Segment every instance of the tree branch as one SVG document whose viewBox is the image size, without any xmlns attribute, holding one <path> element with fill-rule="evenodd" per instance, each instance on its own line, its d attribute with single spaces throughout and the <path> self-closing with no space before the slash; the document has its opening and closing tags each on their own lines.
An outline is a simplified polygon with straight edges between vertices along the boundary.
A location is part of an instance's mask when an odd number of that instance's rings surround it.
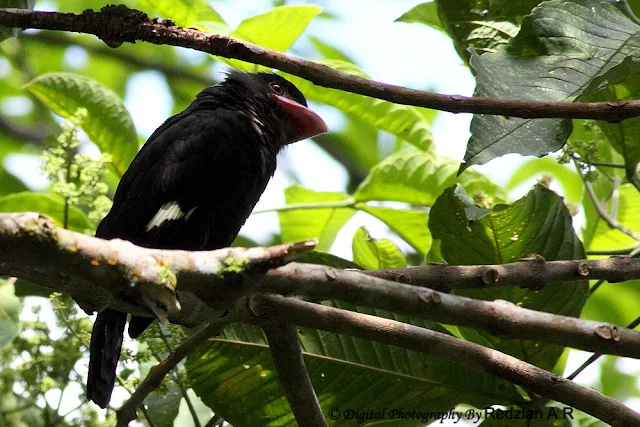
<svg viewBox="0 0 640 427">
<path fill-rule="evenodd" d="M 640 414 L 617 401 L 589 388 L 580 386 L 570 381 L 506 354 L 460 339 L 416 326 L 395 321 L 306 302 L 277 295 L 268 295 L 258 294 L 250 298 L 250 309 L 256 316 L 258 321 L 270 321 L 293 322 L 301 326 L 354 336 L 414 350 L 452 361 L 466 367 L 486 372 L 521 386 L 527 390 L 574 407 L 592 415 L 614 426 L 640 426 Z"/>
<path fill-rule="evenodd" d="M 618 122 L 624 119 L 640 115 L 640 101 L 601 102 L 597 103 L 544 102 L 517 100 L 500 100 L 488 98 L 438 94 L 377 82 L 332 69 L 327 66 L 228 37 L 208 34 L 194 29 L 186 29 L 149 19 L 145 13 L 120 5 L 103 7 L 100 12 L 86 11 L 81 14 L 37 11 L 18 9 L 0 9 L 0 25 L 15 28 L 34 28 L 92 34 L 107 42 L 109 46 L 116 47 L 125 42 L 145 41 L 150 43 L 173 45 L 201 51 L 227 58 L 233 58 L 281 70 L 306 79 L 319 86 L 333 88 L 398 103 L 457 113 L 491 114 L 527 118 L 548 118 L 559 117 L 608 120 Z"/>
<path fill-rule="evenodd" d="M 466 326 L 512 337 L 561 345 L 598 353 L 635 357 L 640 356 L 640 333 L 610 324 L 528 310 L 504 301 L 481 301 L 448 294 L 421 287 L 392 282 L 355 271 L 348 271 L 312 264 L 284 264 L 314 247 L 312 241 L 264 248 L 231 248 L 207 252 L 170 251 L 142 248 L 118 239 L 108 241 L 56 228 L 50 220 L 33 213 L 0 214 L 0 249 L 0 275 L 17 276 L 70 294 L 89 311 L 107 306 L 134 314 L 149 315 L 145 297 L 159 300 L 170 306 L 177 288 L 183 310 L 168 313 L 171 323 L 193 326 L 226 313 L 242 297 L 258 292 L 300 295 L 314 300 L 337 299 L 450 324 Z M 619 279 L 640 278 L 640 259 L 613 258 L 594 261 L 573 261 L 573 277 L 566 280 L 584 280 L 589 274 L 590 265 L 596 271 L 600 265 L 607 271 L 620 270 L 613 277 Z M 531 268 L 532 261 L 491 267 L 501 270 L 520 263 Z M 465 274 L 463 267 L 436 266 L 436 269 L 454 269 Z M 562 261 L 545 263 L 553 265 L 572 262 Z"/>
<path fill-rule="evenodd" d="M 179 345 L 162 360 L 150 370 L 147 376 L 140 384 L 128 400 L 116 411 L 117 417 L 117 427 L 127 427 L 129 423 L 137 418 L 136 409 L 141 406 L 148 394 L 157 389 L 166 375 L 181 361 L 197 348 L 198 346 L 209 338 L 219 334 L 225 326 L 236 319 L 230 317 L 220 318 L 214 320 L 193 334 Z"/>
<path fill-rule="evenodd" d="M 328 426 L 309 377 L 304 361 L 297 333 L 297 327 L 293 324 L 275 324 L 268 322 L 261 326 L 267 338 L 273 361 L 282 386 L 297 423 L 300 426 L 319 427 Z"/>
</svg>

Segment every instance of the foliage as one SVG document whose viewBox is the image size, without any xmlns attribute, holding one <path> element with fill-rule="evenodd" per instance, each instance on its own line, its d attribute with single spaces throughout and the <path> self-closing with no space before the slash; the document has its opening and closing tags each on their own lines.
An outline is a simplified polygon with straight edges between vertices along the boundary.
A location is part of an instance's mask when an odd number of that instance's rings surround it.
<svg viewBox="0 0 640 427">
<path fill-rule="evenodd" d="M 247 245 L 318 238 L 318 250 L 301 261 L 345 268 L 388 269 L 444 261 L 453 265 L 513 263 L 533 252 L 553 261 L 636 251 L 639 244 L 634 235 L 609 226 L 611 220 L 639 232 L 640 183 L 636 170 L 640 161 L 639 118 L 610 123 L 564 119 L 526 119 L 476 114 L 463 163 L 437 155 L 432 130 L 435 112 L 318 86 L 297 76 L 286 75 L 323 114 L 338 115 L 341 125 L 313 141 L 335 160 L 335 170 L 347 173 L 350 183 L 343 189 L 305 188 L 292 178 L 284 192 L 285 206 L 276 209 L 280 233 L 273 239 L 244 235 L 237 241 Z M 31 107 L 17 114 L 0 107 L 0 212 L 36 211 L 71 229 L 91 234 L 108 207 L 114 190 L 145 136 L 139 136 L 123 99 L 130 95 L 129 78 L 135 72 L 152 70 L 169 84 L 175 111 L 184 107 L 222 65 L 254 70 L 252 64 L 142 43 L 111 50 L 81 35 L 52 36 L 44 32 L 19 33 L 2 29 L 0 41 L 0 106 L 19 100 Z M 399 16 L 387 17 L 401 25 L 426 25 L 448 36 L 477 81 L 476 96 L 543 101 L 614 101 L 640 98 L 638 46 L 640 1 L 574 0 L 537 1 L 438 0 L 417 4 Z M 0 280 L 0 426 L 111 425 L 116 420 L 112 410 L 105 417 L 84 401 L 83 390 L 90 322 L 68 297 L 52 294 L 51 302 L 34 296 L 49 295 L 45 288 L 8 278 Z M 301 328 L 300 338 L 312 381 L 324 410 L 404 406 L 409 410 L 441 412 L 460 404 L 483 408 L 495 404 L 510 406 L 532 398 L 525 390 L 490 375 L 469 370 L 447 360 L 352 337 Z M 235 425 L 294 425 L 293 418 L 280 386 L 261 330 L 234 324 L 199 348 L 146 399 L 145 422 L 158 426 L 182 425 L 185 417 L 207 423 L 214 413 Z M 235 29 L 207 0 L 139 0 L 128 5 L 184 26 L 231 36 L 278 51 L 292 50 L 304 58 L 320 54 L 319 63 L 361 77 L 370 78 L 351 56 L 311 31 L 316 22 L 331 20 L 331 14 L 314 5 L 282 5 L 244 18 Z M 535 290 L 513 287 L 496 290 L 464 290 L 458 294 L 485 300 L 502 299 L 535 310 L 625 324 L 637 317 L 640 292 L 636 282 L 592 287 L 585 281 Z M 408 322 L 500 350 L 548 370 L 562 372 L 567 357 L 563 347 L 521 341 L 339 302 L 328 302 L 333 306 Z M 122 388 L 131 391 L 146 372 L 191 332 L 173 325 L 154 325 L 138 342 L 137 352 L 128 348 L 119 375 Z M 607 356 L 602 366 L 599 388 L 608 395 L 624 400 L 640 397 L 638 382 Z M 560 149 L 562 156 L 532 159 L 508 172 L 510 181 L 503 188 L 473 167 L 508 153 L 541 157 Z M 50 185 L 31 192 L 30 176 L 37 173 L 8 167 L 19 157 L 39 160 Z M 88 6 L 98 10 L 103 4 L 97 1 L 55 0 L 56 10 L 80 12 Z M 33 7 L 28 1 L 0 0 L 0 7 Z M 580 413 L 574 425 L 599 425 L 593 418 Z M 414 46 L 417 55 L 426 40 L 394 40 Z M 280 170 L 294 171 L 288 155 L 281 158 Z M 488 420 L 482 426 L 521 425 Z M 148 93 L 146 103 L 155 103 L 155 93 Z M 351 260 L 337 257 L 351 249 Z M 42 132 L 52 134 L 43 145 Z M 330 425 L 348 424 L 343 418 Z"/>
</svg>

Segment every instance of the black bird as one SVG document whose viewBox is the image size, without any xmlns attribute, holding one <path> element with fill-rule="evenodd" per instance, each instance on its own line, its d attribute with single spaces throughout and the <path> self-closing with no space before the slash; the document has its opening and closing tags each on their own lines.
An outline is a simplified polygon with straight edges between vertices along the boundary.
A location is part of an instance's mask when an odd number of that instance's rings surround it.
<svg viewBox="0 0 640 427">
<path fill-rule="evenodd" d="M 204 89 L 184 111 L 167 119 L 151 136 L 139 152 L 119 183 L 111 210 L 98 226 L 96 236 L 104 239 L 121 238 L 143 247 L 188 250 L 211 250 L 230 246 L 260 197 L 276 168 L 276 155 L 286 145 L 328 131 L 325 122 L 308 107 L 304 96 L 293 84 L 281 77 L 270 73 L 247 73 L 231 71 L 222 83 Z M 92 332 L 86 397 L 103 408 L 108 404 L 114 387 L 116 368 L 120 355 L 127 314 L 107 308 L 98 314 Z M 133 316 L 129 325 L 129 335 L 135 339 L 152 323 L 153 319 Z"/>
</svg>

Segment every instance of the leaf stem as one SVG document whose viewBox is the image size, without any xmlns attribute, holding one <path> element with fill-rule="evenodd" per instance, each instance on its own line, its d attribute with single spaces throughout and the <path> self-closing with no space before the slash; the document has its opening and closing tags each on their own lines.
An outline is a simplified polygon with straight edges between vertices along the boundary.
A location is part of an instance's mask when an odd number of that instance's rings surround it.
<svg viewBox="0 0 640 427">
<path fill-rule="evenodd" d="M 294 210 L 317 209 L 342 208 L 347 208 L 354 207 L 357 201 L 352 197 L 341 201 L 329 202 L 304 203 L 294 204 L 290 204 L 279 207 L 267 209 L 257 210 L 252 213 L 253 215 L 265 213 L 270 212 L 281 212 Z"/>
</svg>

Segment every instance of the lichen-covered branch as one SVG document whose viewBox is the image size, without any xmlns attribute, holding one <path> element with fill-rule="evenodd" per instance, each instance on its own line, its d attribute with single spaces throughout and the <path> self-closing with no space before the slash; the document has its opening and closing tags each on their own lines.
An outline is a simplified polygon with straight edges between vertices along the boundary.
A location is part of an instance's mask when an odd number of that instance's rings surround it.
<svg viewBox="0 0 640 427">
<path fill-rule="evenodd" d="M 393 282 L 356 271 L 345 271 L 324 266 L 289 262 L 313 248 L 313 241 L 262 248 L 231 248 L 207 252 L 193 252 L 146 249 L 118 239 L 108 241 L 57 228 L 49 219 L 33 213 L 14 214 L 0 214 L 0 275 L 16 276 L 71 295 L 88 311 L 99 310 L 107 306 L 134 314 L 147 315 L 145 298 L 163 301 L 170 307 L 177 289 L 182 310 L 169 311 L 169 321 L 187 326 L 195 326 L 229 311 L 242 297 L 259 292 L 266 292 L 300 296 L 317 301 L 336 299 L 450 324 L 485 330 L 508 337 L 545 342 L 598 353 L 640 358 L 640 332 L 609 324 L 525 309 L 504 301 L 481 301 L 439 292 L 428 288 Z M 592 262 L 605 264 L 612 270 L 616 263 L 627 279 L 640 278 L 639 259 L 613 258 Z M 579 274 L 573 280 L 582 280 L 586 276 Z M 437 268 L 462 269 L 458 267 L 438 266 Z M 500 269 L 508 266 L 489 266 Z"/>
<path fill-rule="evenodd" d="M 502 100 L 487 98 L 437 94 L 374 81 L 332 69 L 324 65 L 262 47 L 233 38 L 209 34 L 191 28 L 187 29 L 174 26 L 171 22 L 158 22 L 149 18 L 145 13 L 121 5 L 104 7 L 99 11 L 86 11 L 80 14 L 12 9 L 0 9 L 0 26 L 16 28 L 32 28 L 94 34 L 113 48 L 125 42 L 145 41 L 152 43 L 178 46 L 201 51 L 218 56 L 237 59 L 278 69 L 306 79 L 320 86 L 333 88 L 398 103 L 457 113 L 491 114 L 527 118 L 545 118 L 562 117 L 618 121 L 640 115 L 640 101 L 601 102 L 597 103 L 543 102 L 519 100 Z"/>
</svg>

